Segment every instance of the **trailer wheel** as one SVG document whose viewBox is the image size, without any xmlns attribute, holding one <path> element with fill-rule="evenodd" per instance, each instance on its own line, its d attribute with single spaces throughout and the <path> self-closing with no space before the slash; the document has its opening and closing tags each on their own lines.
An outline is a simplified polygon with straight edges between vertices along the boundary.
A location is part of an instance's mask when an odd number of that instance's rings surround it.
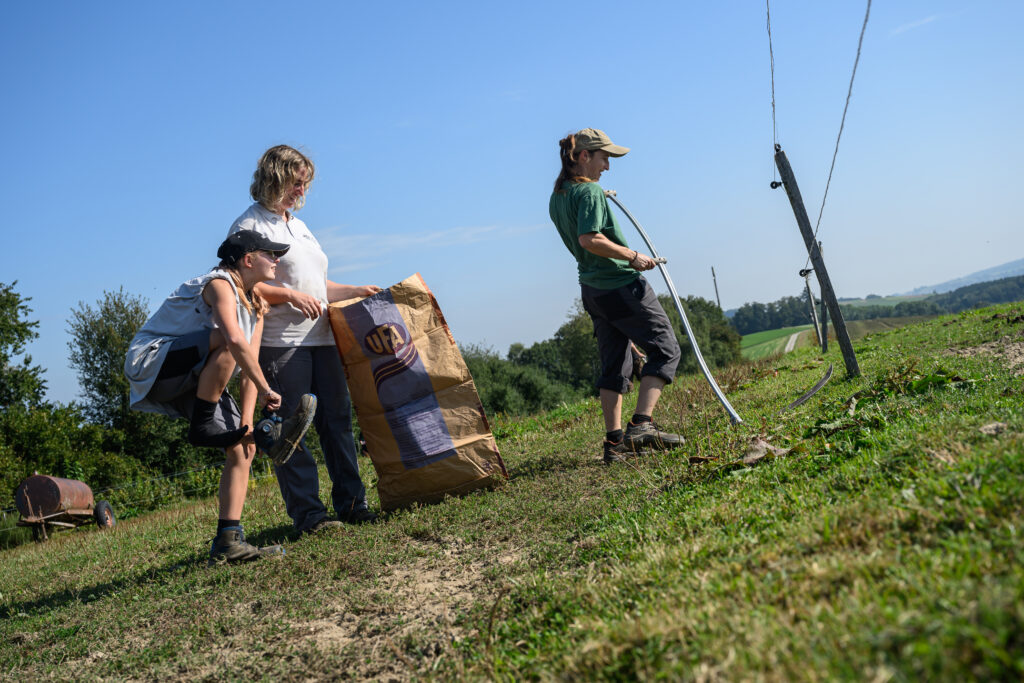
<svg viewBox="0 0 1024 683">
<path fill-rule="evenodd" d="M 106 529 L 113 528 L 116 524 L 116 520 L 111 505 L 105 500 L 97 503 L 94 509 L 94 515 L 97 525 L 102 529 Z"/>
<path fill-rule="evenodd" d="M 40 543 L 46 540 L 46 538 L 44 534 L 44 530 L 41 525 L 33 524 L 31 526 L 31 530 L 33 541 Z"/>
</svg>

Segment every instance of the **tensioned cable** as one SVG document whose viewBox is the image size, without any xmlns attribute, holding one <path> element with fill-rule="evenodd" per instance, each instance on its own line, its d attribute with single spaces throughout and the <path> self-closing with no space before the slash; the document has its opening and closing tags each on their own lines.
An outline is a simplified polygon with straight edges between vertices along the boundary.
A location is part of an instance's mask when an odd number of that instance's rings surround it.
<svg viewBox="0 0 1024 683">
<path fill-rule="evenodd" d="M 853 85 L 861 53 L 863 40 L 870 13 L 871 0 L 867 0 L 867 6 L 863 23 L 859 38 L 855 60 L 852 71 L 845 103 L 830 169 L 823 198 L 815 228 L 813 243 L 817 244 L 817 236 L 829 188 L 838 152 L 841 136 L 844 128 L 846 115 L 851 97 Z M 810 255 L 809 253 L 804 268 L 810 263 Z"/>
<path fill-rule="evenodd" d="M 774 77 L 774 58 L 772 42 L 770 16 L 770 0 L 766 0 L 767 29 L 769 42 L 771 81 L 771 103 L 772 117 L 773 139 L 773 150 L 777 147 L 777 141 L 776 107 L 775 100 Z M 776 168 L 774 162 L 772 165 L 772 179 L 775 180 Z"/>
</svg>

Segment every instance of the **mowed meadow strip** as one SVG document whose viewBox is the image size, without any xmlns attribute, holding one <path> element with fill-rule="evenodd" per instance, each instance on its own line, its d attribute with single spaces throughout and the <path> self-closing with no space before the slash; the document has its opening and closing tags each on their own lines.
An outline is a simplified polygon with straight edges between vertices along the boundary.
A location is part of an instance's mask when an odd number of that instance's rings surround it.
<svg viewBox="0 0 1024 683">
<path fill-rule="evenodd" d="M 863 377 L 847 380 L 836 348 L 823 358 L 814 346 L 715 373 L 745 423 L 733 427 L 701 377 L 683 378 L 667 388 L 655 419 L 688 438 L 685 448 L 608 467 L 600 465 L 602 422 L 595 398 L 522 419 L 492 421 L 511 479 L 498 489 L 392 513 L 379 525 L 301 539 L 291 532 L 276 486 L 264 481 L 252 488 L 243 518 L 251 540 L 286 545 L 284 559 L 231 567 L 204 566 L 216 504 L 210 499 L 127 520 L 110 532 L 82 529 L 0 553 L 0 672 L 8 679 L 468 679 L 895 680 L 1020 679 L 1024 674 L 1024 548 L 1021 542 L 1024 472 L 1024 306 L 1017 304 L 967 312 L 868 336 L 854 342 Z M 777 412 L 818 380 L 830 362 L 837 376 L 807 403 L 780 416 Z M 367 486 L 373 491 L 372 467 L 363 460 Z"/>
</svg>

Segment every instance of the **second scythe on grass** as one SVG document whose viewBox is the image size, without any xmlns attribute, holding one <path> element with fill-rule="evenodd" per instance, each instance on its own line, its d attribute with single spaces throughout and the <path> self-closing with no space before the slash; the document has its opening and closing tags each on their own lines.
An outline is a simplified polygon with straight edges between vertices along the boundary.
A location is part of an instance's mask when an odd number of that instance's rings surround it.
<svg viewBox="0 0 1024 683">
<path fill-rule="evenodd" d="M 731 405 L 711 374 L 700 351 L 696 340 L 685 313 L 681 305 L 679 297 L 665 265 L 666 260 L 659 257 L 653 244 L 644 230 L 637 221 L 617 198 L 615 190 L 607 190 L 603 193 L 616 204 L 629 219 L 638 231 L 656 262 L 672 296 L 672 300 L 681 318 L 684 329 L 701 370 L 716 396 L 732 420 L 733 424 L 742 424 L 742 419 Z"/>
</svg>

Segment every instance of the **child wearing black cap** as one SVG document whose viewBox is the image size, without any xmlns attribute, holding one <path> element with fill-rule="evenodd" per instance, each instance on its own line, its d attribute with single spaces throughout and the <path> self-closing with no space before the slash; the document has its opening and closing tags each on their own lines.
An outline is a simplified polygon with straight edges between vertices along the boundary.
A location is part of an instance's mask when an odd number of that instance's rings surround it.
<svg viewBox="0 0 1024 683">
<path fill-rule="evenodd" d="M 285 422 L 272 415 L 258 423 L 253 434 L 253 416 L 258 399 L 265 412 L 278 410 L 282 397 L 270 388 L 258 364 L 259 346 L 267 304 L 254 289 L 256 284 L 274 279 L 279 258 L 290 248 L 253 231 L 236 231 L 218 247 L 219 265 L 204 275 L 186 281 L 167 298 L 131 341 L 124 368 L 131 387 L 131 408 L 190 419 L 188 441 L 196 446 L 225 448 L 226 458 L 220 486 L 220 521 L 210 554 L 210 563 L 251 560 L 267 554 L 283 554 L 281 547 L 259 549 L 245 542 L 240 520 L 252 458 L 258 445 L 279 465 L 287 461 L 310 425 L 317 404 L 314 395 L 304 396 L 300 410 Z M 240 385 L 241 409 L 225 388 L 239 367 L 242 374 Z"/>
</svg>

